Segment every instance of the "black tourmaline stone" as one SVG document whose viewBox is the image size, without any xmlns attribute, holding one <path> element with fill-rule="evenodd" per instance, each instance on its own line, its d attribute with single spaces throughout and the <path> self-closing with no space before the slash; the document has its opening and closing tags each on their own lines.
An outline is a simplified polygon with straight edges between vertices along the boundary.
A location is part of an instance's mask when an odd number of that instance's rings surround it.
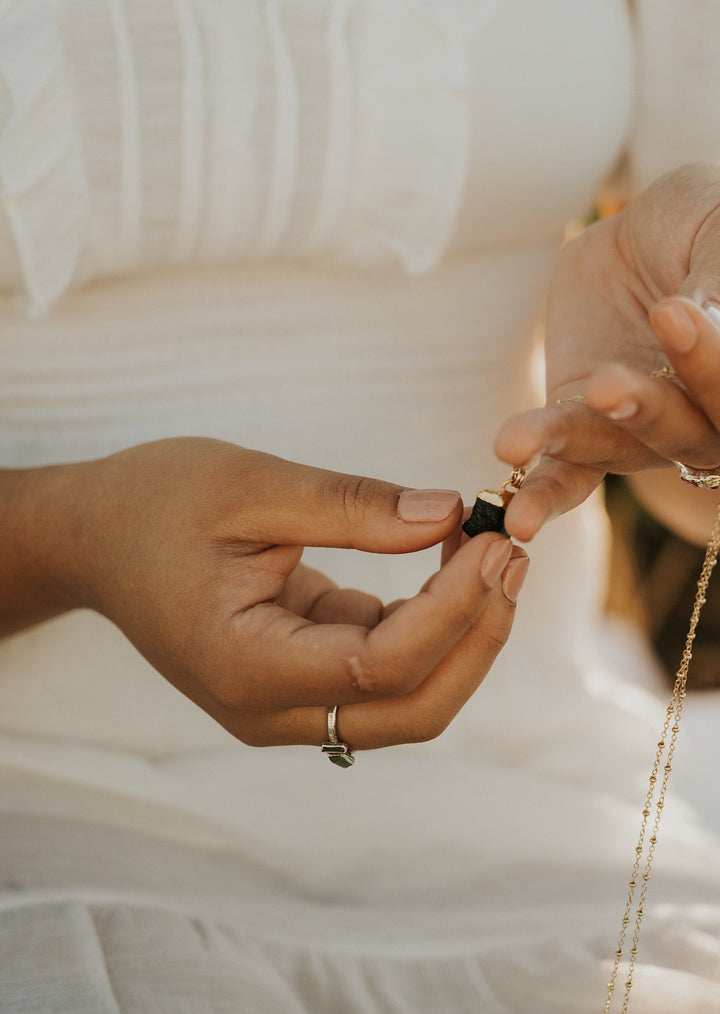
<svg viewBox="0 0 720 1014">
<path fill-rule="evenodd" d="M 505 508 L 478 497 L 473 507 L 471 514 L 461 527 L 468 536 L 473 537 L 483 532 L 498 532 L 507 536 L 504 526 Z"/>
</svg>

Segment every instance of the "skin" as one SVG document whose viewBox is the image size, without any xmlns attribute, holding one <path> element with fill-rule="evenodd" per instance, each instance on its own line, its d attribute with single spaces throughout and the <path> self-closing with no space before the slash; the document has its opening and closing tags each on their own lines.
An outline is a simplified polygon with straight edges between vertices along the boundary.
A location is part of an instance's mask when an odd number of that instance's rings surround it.
<svg viewBox="0 0 720 1014">
<path fill-rule="evenodd" d="M 337 588 L 327 577 L 300 564 L 304 545 L 323 545 L 402 554 L 438 543 L 456 533 L 463 512 L 459 494 L 450 494 L 444 518 L 406 521 L 398 514 L 403 486 L 315 469 L 215 440 L 181 438 L 142 445 L 97 461 L 0 474 L 0 520 L 7 535 L 0 550 L 0 633 L 8 634 L 80 606 L 93 609 L 112 620 L 161 674 L 237 737 L 252 745 L 320 743 L 327 738 L 327 706 L 339 703 L 338 733 L 357 750 L 437 737 L 480 684 L 510 632 L 518 583 L 527 565 L 527 555 L 508 540 L 488 533 L 446 554 L 447 562 L 412 599 L 387 606 L 369 594 Z"/>
<path fill-rule="evenodd" d="M 546 337 L 547 406 L 509 418 L 501 428 L 495 445 L 498 456 L 512 465 L 535 465 L 507 512 L 506 529 L 522 542 L 531 539 L 545 523 L 584 501 L 608 473 L 633 474 L 636 489 L 659 518 L 693 541 L 706 541 L 719 498 L 716 492 L 697 490 L 680 481 L 676 470 L 666 471 L 673 459 L 697 468 L 715 470 L 720 463 L 720 336 L 713 307 L 720 309 L 720 165 L 692 164 L 661 178 L 620 213 L 589 228 L 561 252 L 548 300 Z M 671 364 L 679 379 L 651 378 L 651 372 Z M 581 394 L 583 401 L 565 401 Z"/>
<path fill-rule="evenodd" d="M 76 607 L 92 608 L 111 619 L 161 674 L 235 735 L 253 745 L 320 743 L 326 738 L 327 705 L 340 703 L 339 734 L 358 750 L 437 737 L 480 684 L 509 634 L 517 591 L 527 565 L 526 553 L 498 535 L 485 534 L 467 542 L 458 537 L 462 508 L 458 495 L 442 519 L 408 522 L 397 515 L 402 486 L 310 468 L 216 441 L 185 438 L 143 445 L 95 462 L 0 474 L 0 519 L 7 536 L 0 551 L 0 633 L 8 634 Z M 496 441 L 498 456 L 514 466 L 538 462 L 507 511 L 506 528 L 517 539 L 530 540 L 547 521 L 586 499 L 608 471 L 640 474 L 654 503 L 664 481 L 662 508 L 671 524 L 679 518 L 699 534 L 718 497 L 691 489 L 663 469 L 673 457 L 695 467 L 714 468 L 720 461 L 720 399 L 715 381 L 720 365 L 720 332 L 702 305 L 720 297 L 720 167 L 696 164 L 664 177 L 620 214 L 589 229 L 561 253 L 547 308 L 548 407 L 508 419 Z M 411 600 L 387 605 L 361 592 L 338 589 L 326 577 L 300 564 L 304 545 L 325 545 L 388 553 L 411 552 L 444 541 L 443 566 Z M 647 376 L 669 362 L 676 368 L 682 384 Z M 556 403 L 581 393 L 585 401 Z"/>
</svg>

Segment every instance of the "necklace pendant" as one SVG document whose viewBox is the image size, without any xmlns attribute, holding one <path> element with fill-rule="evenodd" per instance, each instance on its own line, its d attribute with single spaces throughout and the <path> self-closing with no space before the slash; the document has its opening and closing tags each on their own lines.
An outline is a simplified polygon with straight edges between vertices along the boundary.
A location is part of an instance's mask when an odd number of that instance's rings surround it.
<svg viewBox="0 0 720 1014">
<path fill-rule="evenodd" d="M 504 507 L 485 498 L 486 494 L 495 492 L 487 490 L 478 494 L 470 515 L 462 525 L 462 529 L 469 537 L 473 537 L 484 532 L 498 532 L 507 536 L 504 525 L 505 511 Z"/>
<path fill-rule="evenodd" d="M 469 537 L 473 537 L 484 532 L 497 532 L 509 537 L 504 525 L 505 511 L 515 493 L 520 489 L 525 477 L 526 469 L 515 467 L 511 476 L 502 486 L 500 490 L 492 490 L 486 489 L 479 492 L 469 518 L 462 524 L 462 529 Z"/>
</svg>

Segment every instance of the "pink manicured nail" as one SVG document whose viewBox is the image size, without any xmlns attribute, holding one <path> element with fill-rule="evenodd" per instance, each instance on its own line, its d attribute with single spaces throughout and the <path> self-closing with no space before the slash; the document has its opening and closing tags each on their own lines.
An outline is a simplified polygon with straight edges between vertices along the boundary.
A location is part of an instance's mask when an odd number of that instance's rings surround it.
<svg viewBox="0 0 720 1014">
<path fill-rule="evenodd" d="M 406 489 L 400 494 L 397 509 L 398 516 L 404 521 L 414 523 L 433 523 L 442 521 L 449 517 L 460 501 L 460 495 L 457 491 L 432 489 L 428 490 Z"/>
<path fill-rule="evenodd" d="M 492 587 L 499 578 L 509 559 L 514 546 L 508 538 L 496 539 L 487 549 L 481 565 L 481 575 L 487 587 Z"/>
<path fill-rule="evenodd" d="M 529 568 L 529 559 L 526 555 L 510 560 L 503 574 L 502 585 L 505 596 L 513 605 L 516 602 Z"/>
<path fill-rule="evenodd" d="M 612 409 L 607 411 L 606 414 L 609 418 L 619 421 L 631 418 L 638 412 L 639 407 L 637 402 L 628 398 L 624 398 Z"/>
<path fill-rule="evenodd" d="M 672 304 L 663 312 L 666 325 L 664 337 L 671 349 L 679 353 L 689 352 L 695 344 L 697 339 L 697 332 L 695 322 L 687 311 L 681 306 L 677 304 Z"/>
</svg>

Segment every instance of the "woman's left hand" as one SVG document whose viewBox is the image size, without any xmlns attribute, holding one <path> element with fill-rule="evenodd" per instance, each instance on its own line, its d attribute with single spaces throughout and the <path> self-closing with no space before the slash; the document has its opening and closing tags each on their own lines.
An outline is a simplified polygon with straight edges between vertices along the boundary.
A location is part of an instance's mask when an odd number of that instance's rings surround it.
<svg viewBox="0 0 720 1014">
<path fill-rule="evenodd" d="M 720 203 L 720 165 L 693 164 L 662 177 L 618 215 L 595 224 L 562 250 L 549 295 L 546 326 L 547 406 L 512 417 L 502 427 L 496 441 L 497 456 L 515 466 L 537 462 L 507 511 L 506 526 L 511 535 L 523 541 L 532 538 L 545 522 L 584 501 L 608 473 L 629 473 L 668 465 L 673 459 L 704 471 L 720 465 L 720 326 Z"/>
</svg>

